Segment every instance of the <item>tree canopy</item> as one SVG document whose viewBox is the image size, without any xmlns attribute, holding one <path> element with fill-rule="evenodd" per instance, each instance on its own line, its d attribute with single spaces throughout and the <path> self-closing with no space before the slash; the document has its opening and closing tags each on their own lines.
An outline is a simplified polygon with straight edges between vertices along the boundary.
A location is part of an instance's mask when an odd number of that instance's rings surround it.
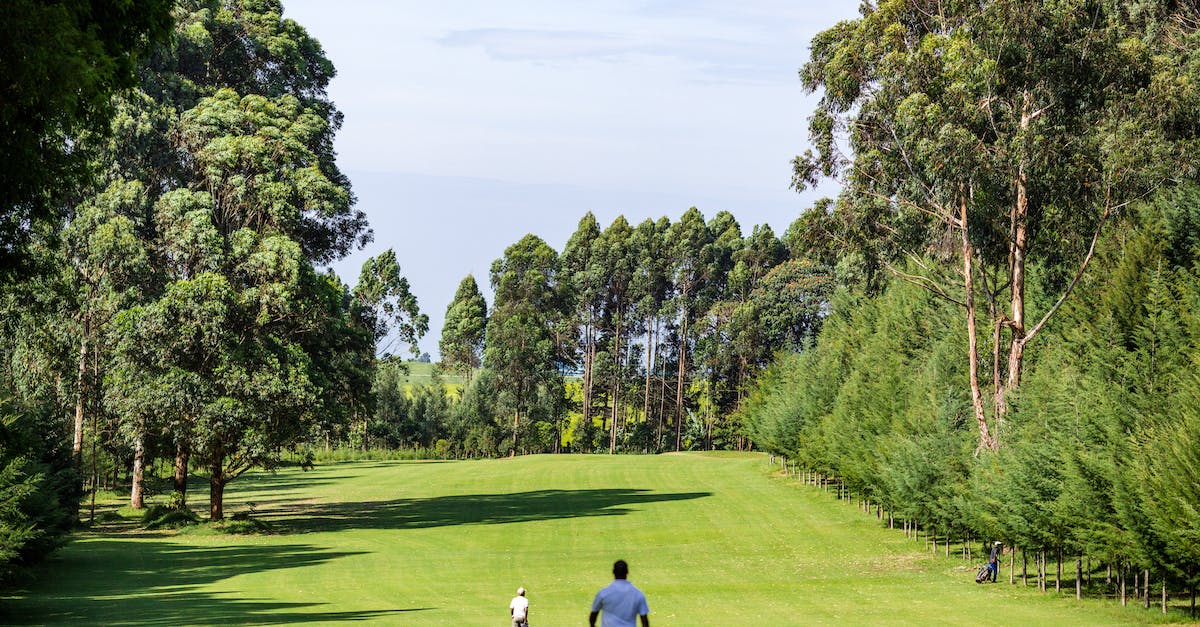
<svg viewBox="0 0 1200 627">
<path fill-rule="evenodd" d="M 862 18 L 841 23 L 817 36 L 801 76 L 807 89 L 821 91 L 820 105 L 810 121 L 810 137 L 816 149 L 795 160 L 794 186 L 801 188 L 831 175 L 845 184 L 837 210 L 846 217 L 843 237 L 896 274 L 962 306 L 966 318 L 970 385 L 981 447 L 996 448 L 995 423 L 988 422 L 984 396 L 991 396 L 993 420 L 1003 421 L 1008 397 L 1019 387 L 1025 349 L 1067 298 L 1091 259 L 1101 228 L 1133 201 L 1146 198 L 1154 190 L 1197 177 L 1200 122 L 1196 109 L 1197 8 L 1170 2 L 1125 4 L 1083 0 L 1049 3 L 1002 0 L 980 3 L 935 3 L 889 0 L 864 7 Z M 1028 311 L 1029 272 L 1044 272 L 1042 286 L 1056 296 L 1035 312 Z M 990 387 L 980 357 L 982 333 L 990 333 L 994 355 Z"/>
</svg>

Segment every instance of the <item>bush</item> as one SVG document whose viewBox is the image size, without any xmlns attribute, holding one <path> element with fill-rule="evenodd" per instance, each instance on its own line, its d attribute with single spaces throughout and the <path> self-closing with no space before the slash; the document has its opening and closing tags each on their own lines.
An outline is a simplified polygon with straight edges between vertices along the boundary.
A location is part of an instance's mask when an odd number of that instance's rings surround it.
<svg viewBox="0 0 1200 627">
<path fill-rule="evenodd" d="M 40 428 L 37 416 L 27 414 L 19 416 L 3 415 L 0 419 L 0 580 L 12 576 L 14 566 L 31 564 L 45 557 L 64 542 L 67 534 L 77 523 L 77 510 L 81 493 L 80 482 L 71 462 L 70 452 L 60 443 L 66 440 L 56 430 Z"/>
<path fill-rule="evenodd" d="M 165 529 L 174 529 L 199 524 L 199 517 L 189 509 L 178 509 L 163 505 L 153 505 L 147 509 L 142 518 L 143 528 L 148 530 Z"/>
</svg>

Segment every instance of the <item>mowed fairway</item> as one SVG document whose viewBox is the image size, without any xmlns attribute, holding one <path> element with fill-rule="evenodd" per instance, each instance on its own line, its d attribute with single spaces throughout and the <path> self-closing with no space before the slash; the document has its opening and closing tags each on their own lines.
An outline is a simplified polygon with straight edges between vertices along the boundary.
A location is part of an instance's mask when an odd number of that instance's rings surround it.
<svg viewBox="0 0 1200 627">
<path fill-rule="evenodd" d="M 773 475 L 765 456 L 753 454 L 678 454 L 655 456 L 533 456 L 499 461 L 346 463 L 243 477 L 229 487 L 227 513 L 243 511 L 253 502 L 260 518 L 272 522 L 272 534 L 247 536 L 114 531 L 86 533 L 50 559 L 27 590 L 0 603 L 0 623 L 207 624 L 365 621 L 384 624 L 508 625 L 508 602 L 519 585 L 528 588 L 533 626 L 584 625 L 593 593 L 610 580 L 611 561 L 624 557 L 631 565 L 630 579 L 648 594 L 653 625 L 968 624 L 1127 624 L 1158 619 L 1158 613 L 1096 600 L 1083 601 L 1008 585 L 977 586 L 963 562 L 925 553 L 923 545 L 819 491 Z M 191 495 L 201 505 L 205 493 Z"/>
</svg>

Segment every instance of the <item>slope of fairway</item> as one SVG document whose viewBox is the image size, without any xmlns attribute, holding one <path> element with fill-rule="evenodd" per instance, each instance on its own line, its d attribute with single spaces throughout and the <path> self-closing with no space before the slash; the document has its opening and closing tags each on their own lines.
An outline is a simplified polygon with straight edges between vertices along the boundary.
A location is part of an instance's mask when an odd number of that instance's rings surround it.
<svg viewBox="0 0 1200 627">
<path fill-rule="evenodd" d="M 630 579 L 648 594 L 653 625 L 962 624 L 1125 624 L 1158 619 L 1158 613 L 1002 585 L 977 586 L 961 561 L 924 554 L 923 547 L 819 491 L 773 476 L 763 455 L 685 454 L 653 456 L 538 456 L 486 461 L 350 463 L 242 477 L 229 488 L 227 511 L 233 514 L 251 507 L 274 527 L 271 534 L 248 536 L 110 530 L 83 534 L 48 562 L 27 590 L 0 603 L 0 623 L 196 624 L 367 621 L 386 624 L 507 625 L 509 600 L 519 585 L 529 589 L 532 626 L 584 625 L 593 593 L 610 580 L 611 561 L 624 557 L 631 565 Z"/>
</svg>

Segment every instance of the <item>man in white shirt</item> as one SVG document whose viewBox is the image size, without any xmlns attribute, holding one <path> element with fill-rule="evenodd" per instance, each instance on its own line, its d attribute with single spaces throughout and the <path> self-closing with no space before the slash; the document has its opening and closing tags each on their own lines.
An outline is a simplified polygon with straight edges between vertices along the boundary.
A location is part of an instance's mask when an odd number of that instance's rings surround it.
<svg viewBox="0 0 1200 627">
<path fill-rule="evenodd" d="M 624 560 L 617 560 L 613 566 L 614 581 L 595 595 L 589 618 L 589 626 L 595 627 L 597 616 L 603 612 L 602 627 L 637 627 L 635 617 L 640 617 L 642 627 L 649 627 L 649 609 L 645 595 L 637 588 L 627 581 L 628 567 Z"/>
<path fill-rule="evenodd" d="M 525 589 L 521 586 L 517 591 L 517 596 L 513 598 L 510 604 L 510 613 L 512 617 L 512 627 L 528 627 L 527 619 L 528 615 L 529 602 L 525 595 Z"/>
</svg>

